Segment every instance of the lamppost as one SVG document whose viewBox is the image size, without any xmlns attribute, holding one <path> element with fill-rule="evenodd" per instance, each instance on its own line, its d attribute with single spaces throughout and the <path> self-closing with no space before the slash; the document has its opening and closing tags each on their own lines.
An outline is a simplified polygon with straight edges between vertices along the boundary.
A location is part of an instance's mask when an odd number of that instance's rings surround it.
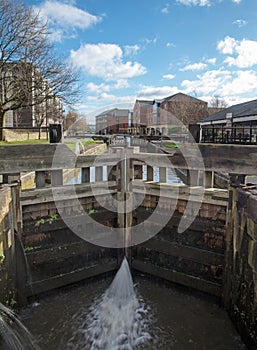
<svg viewBox="0 0 257 350">
<path fill-rule="evenodd" d="M 49 138 L 48 125 L 48 109 L 47 98 L 46 100 L 45 106 L 46 108 L 46 136 L 47 142 Z"/>
</svg>

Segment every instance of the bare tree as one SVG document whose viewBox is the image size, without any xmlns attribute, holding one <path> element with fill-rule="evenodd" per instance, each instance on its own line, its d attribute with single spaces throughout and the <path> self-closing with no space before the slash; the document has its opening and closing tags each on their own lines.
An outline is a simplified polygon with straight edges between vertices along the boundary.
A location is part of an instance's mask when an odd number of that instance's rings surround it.
<svg viewBox="0 0 257 350">
<path fill-rule="evenodd" d="M 65 118 L 65 129 L 67 130 L 72 127 L 72 126 L 79 118 L 79 114 L 78 112 L 74 110 L 70 110 L 67 114 Z"/>
<path fill-rule="evenodd" d="M 82 114 L 81 114 L 74 110 L 70 110 L 67 115 L 65 119 L 65 128 L 69 134 L 86 133 L 87 131 L 87 122 L 86 117 Z"/>
<path fill-rule="evenodd" d="M 79 98 L 78 73 L 68 64 L 66 60 L 56 56 L 52 44 L 50 43 L 47 23 L 43 22 L 39 13 L 35 13 L 30 7 L 25 6 L 23 2 L 12 0 L 1 0 L 0 3 L 0 108 L 0 139 L 2 139 L 2 128 L 5 124 L 5 120 L 7 112 L 19 109 L 19 108 L 38 105 L 44 102 L 57 98 L 67 105 L 73 105 Z"/>
<path fill-rule="evenodd" d="M 181 123 L 185 126 L 181 129 L 186 129 L 190 124 L 194 124 L 207 115 L 207 104 L 200 100 L 194 97 L 180 93 L 179 93 L 168 102 L 168 110 L 167 119 L 169 127 L 180 126 L 181 128 Z M 176 125 L 177 120 L 181 121 Z"/>
<path fill-rule="evenodd" d="M 225 108 L 229 105 L 228 104 L 225 100 L 221 98 L 217 95 L 214 95 L 210 101 L 210 106 L 214 108 Z"/>
<path fill-rule="evenodd" d="M 87 122 L 86 117 L 82 114 L 80 114 L 80 116 L 76 123 L 76 127 L 79 133 L 83 134 L 87 132 Z"/>
</svg>

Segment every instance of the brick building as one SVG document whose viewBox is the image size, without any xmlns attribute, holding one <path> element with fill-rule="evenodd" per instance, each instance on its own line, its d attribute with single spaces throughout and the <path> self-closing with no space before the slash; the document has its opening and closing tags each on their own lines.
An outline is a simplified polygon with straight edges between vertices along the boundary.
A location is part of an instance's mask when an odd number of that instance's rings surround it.
<svg viewBox="0 0 257 350">
<path fill-rule="evenodd" d="M 101 134 L 119 134 L 128 133 L 130 128 L 131 128 L 131 113 L 129 109 L 123 109 L 113 108 L 115 109 L 108 110 L 103 112 L 95 117 L 96 119 L 96 133 Z"/>
<path fill-rule="evenodd" d="M 146 132 L 149 122 L 151 119 L 153 111 L 153 108 L 154 100 L 149 100 L 151 101 L 145 100 L 139 100 L 137 99 L 134 105 L 131 132 L 133 134 L 138 134 L 142 135 L 147 133 Z"/>
<path fill-rule="evenodd" d="M 156 135 L 169 133 L 173 129 L 182 129 L 189 126 L 189 124 L 194 124 L 207 115 L 208 115 L 208 111 L 207 102 L 201 100 L 182 93 L 178 93 L 159 100 L 152 100 L 146 101 L 140 100 L 136 100 L 133 111 L 133 125 L 136 126 L 136 131 L 141 134 Z"/>
</svg>

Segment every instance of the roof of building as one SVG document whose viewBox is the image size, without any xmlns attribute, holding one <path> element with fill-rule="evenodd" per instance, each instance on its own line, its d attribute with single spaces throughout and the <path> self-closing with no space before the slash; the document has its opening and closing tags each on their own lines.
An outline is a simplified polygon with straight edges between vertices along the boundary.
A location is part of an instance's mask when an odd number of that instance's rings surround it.
<svg viewBox="0 0 257 350">
<path fill-rule="evenodd" d="M 147 104 L 152 105 L 155 103 L 159 104 L 172 99 L 176 98 L 178 96 L 183 96 L 203 102 L 207 104 L 208 103 L 204 101 L 186 94 L 180 92 L 175 94 L 174 94 L 164 98 L 160 99 L 149 100 L 145 100 L 137 99 L 136 102 L 137 102 L 143 105 L 143 104 Z"/>
<path fill-rule="evenodd" d="M 130 112 L 130 110 L 128 109 L 122 109 L 114 108 L 112 109 L 103 111 L 103 112 L 95 116 L 96 118 L 99 117 L 107 115 L 116 114 L 117 116 L 121 115 L 119 116 L 125 116 L 129 114 Z"/>
<path fill-rule="evenodd" d="M 139 102 L 141 104 L 153 104 L 154 102 L 154 100 L 143 100 L 137 99 L 136 102 Z"/>
<path fill-rule="evenodd" d="M 185 96 L 190 98 L 193 99 L 197 100 L 201 102 L 203 102 L 207 104 L 208 103 L 204 101 L 192 96 L 179 92 L 179 93 L 174 94 L 164 98 L 161 100 L 160 100 L 161 102 L 168 101 L 176 97 L 182 95 L 180 96 Z"/>
<path fill-rule="evenodd" d="M 248 116 L 257 115 L 257 99 L 238 104 L 229 107 L 224 109 L 221 111 L 213 115 L 205 117 L 198 122 L 199 124 L 209 122 L 223 120 L 225 120 L 228 113 L 232 113 L 232 117 L 241 117 Z"/>
</svg>

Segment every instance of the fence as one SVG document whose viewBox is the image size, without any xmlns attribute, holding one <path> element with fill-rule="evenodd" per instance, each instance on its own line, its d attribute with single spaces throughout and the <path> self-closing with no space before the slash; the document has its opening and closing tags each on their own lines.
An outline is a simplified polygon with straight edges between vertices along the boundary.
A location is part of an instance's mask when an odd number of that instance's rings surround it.
<svg viewBox="0 0 257 350">
<path fill-rule="evenodd" d="M 201 142 L 207 143 L 238 144 L 257 144 L 257 127 L 242 126 L 226 127 L 216 127 L 208 127 L 202 128 L 202 133 Z"/>
</svg>

